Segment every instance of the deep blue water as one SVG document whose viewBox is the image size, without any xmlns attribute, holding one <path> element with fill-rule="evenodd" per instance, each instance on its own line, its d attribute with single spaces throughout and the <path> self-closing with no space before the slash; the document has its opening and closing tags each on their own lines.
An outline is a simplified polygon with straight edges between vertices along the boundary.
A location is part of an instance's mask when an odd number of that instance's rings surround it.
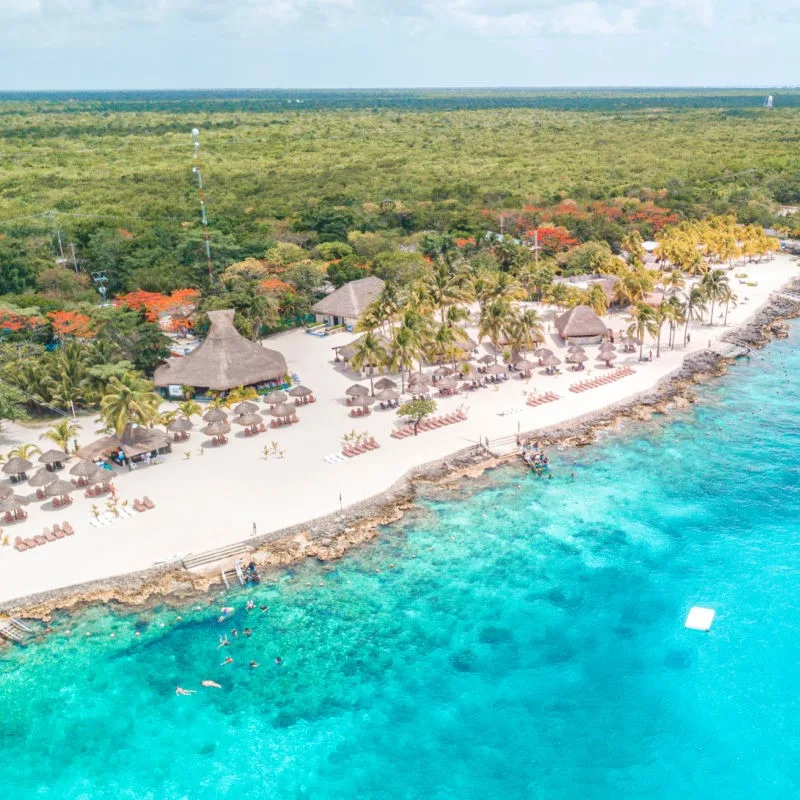
<svg viewBox="0 0 800 800">
<path fill-rule="evenodd" d="M 251 597 L 270 610 L 245 613 L 245 593 L 225 600 L 237 609 L 234 622 L 217 623 L 221 600 L 177 611 L 165 608 L 132 616 L 101 608 L 61 621 L 46 642 L 0 655 L 0 774 L 4 800 L 39 798 L 139 799 L 282 798 L 794 798 L 800 794 L 800 571 L 797 394 L 800 359 L 796 328 L 788 342 L 779 342 L 701 391 L 702 404 L 670 421 L 635 426 L 591 448 L 557 454 L 549 482 L 508 468 L 466 485 L 458 496 L 421 501 L 417 510 L 375 542 L 333 565 L 310 564 L 271 576 Z M 684 618 L 692 605 L 709 605 L 718 611 L 711 633 L 684 630 Z M 234 626 L 254 632 L 218 650 L 218 637 Z M 175 685 L 199 689 L 192 697 L 175 697 Z M 199 687 L 205 677 L 220 682 L 222 690 Z M 228 653 L 235 663 L 219 666 Z"/>
</svg>

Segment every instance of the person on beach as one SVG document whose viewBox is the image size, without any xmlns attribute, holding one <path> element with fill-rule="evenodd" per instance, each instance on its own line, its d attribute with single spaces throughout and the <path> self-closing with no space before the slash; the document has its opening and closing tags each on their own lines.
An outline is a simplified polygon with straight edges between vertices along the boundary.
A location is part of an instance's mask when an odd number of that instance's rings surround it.
<svg viewBox="0 0 800 800">
<path fill-rule="evenodd" d="M 217 688 L 222 689 L 221 685 L 212 680 L 204 680 L 200 682 L 202 686 L 212 688 Z"/>
<path fill-rule="evenodd" d="M 194 694 L 197 690 L 187 690 L 179 686 L 177 686 L 175 691 L 176 695 L 182 696 L 186 696 Z"/>
</svg>

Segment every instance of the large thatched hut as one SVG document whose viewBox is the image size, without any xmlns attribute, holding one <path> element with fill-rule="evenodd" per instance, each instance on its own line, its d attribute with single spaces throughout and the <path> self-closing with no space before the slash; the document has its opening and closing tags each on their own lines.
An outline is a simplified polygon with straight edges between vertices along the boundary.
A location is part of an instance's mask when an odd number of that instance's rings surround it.
<svg viewBox="0 0 800 800">
<path fill-rule="evenodd" d="M 207 391 L 225 391 L 242 386 L 273 386 L 283 383 L 288 370 L 284 357 L 279 352 L 262 347 L 259 343 L 250 341 L 239 334 L 233 325 L 234 309 L 207 312 L 211 324 L 205 341 L 191 353 L 184 357 L 170 359 L 156 370 L 154 377 L 154 385 L 159 388 L 190 386 L 200 393 Z M 177 390 L 169 393 L 179 395 L 181 391 Z"/>
<path fill-rule="evenodd" d="M 554 320 L 556 328 L 561 338 L 571 344 L 586 344 L 599 343 L 607 332 L 606 326 L 597 314 L 588 306 L 580 305 L 559 316 Z"/>
<path fill-rule="evenodd" d="M 323 322 L 330 326 L 343 324 L 349 328 L 354 327 L 360 317 L 369 304 L 373 302 L 380 294 L 384 287 L 384 281 L 375 276 L 369 276 L 365 278 L 349 282 L 333 292 L 312 306 L 312 310 L 318 322 Z"/>
</svg>

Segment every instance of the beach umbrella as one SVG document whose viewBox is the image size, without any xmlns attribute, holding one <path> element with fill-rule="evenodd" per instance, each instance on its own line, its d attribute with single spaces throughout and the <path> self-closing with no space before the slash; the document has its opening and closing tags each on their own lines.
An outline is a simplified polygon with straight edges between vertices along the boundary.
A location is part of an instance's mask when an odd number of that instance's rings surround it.
<svg viewBox="0 0 800 800">
<path fill-rule="evenodd" d="M 543 358 L 543 365 L 547 367 L 553 367 L 558 365 L 562 363 L 560 358 L 553 355 Z"/>
<path fill-rule="evenodd" d="M 487 354 L 478 359 L 478 363 L 485 364 L 493 364 L 495 361 L 495 357 Z"/>
<path fill-rule="evenodd" d="M 40 455 L 37 462 L 47 465 L 61 464 L 69 458 L 66 453 L 60 450 L 55 449 L 51 449 Z"/>
<path fill-rule="evenodd" d="M 464 369 L 460 370 L 458 375 L 459 379 L 467 381 L 471 381 L 478 380 L 480 376 L 479 375 L 475 367 L 471 364 L 465 364 Z"/>
<path fill-rule="evenodd" d="M 56 480 L 56 476 L 51 472 L 46 469 L 39 469 L 28 481 L 29 485 L 35 487 L 43 487 Z"/>
<path fill-rule="evenodd" d="M 376 381 L 374 385 L 376 389 L 380 390 L 389 389 L 396 389 L 397 385 L 395 381 L 385 377 L 384 377 Z"/>
<path fill-rule="evenodd" d="M 312 395 L 313 394 L 312 390 L 302 385 L 298 385 L 289 390 L 288 395 L 295 398 L 300 398 Z"/>
<path fill-rule="evenodd" d="M 210 423 L 221 422 L 227 422 L 227 415 L 223 410 L 214 408 L 206 412 L 203 416 L 203 420 Z"/>
<path fill-rule="evenodd" d="M 15 456 L 11 458 L 3 465 L 2 470 L 5 474 L 12 475 L 19 475 L 23 474 L 32 468 L 33 464 L 29 461 L 18 456 Z"/>
<path fill-rule="evenodd" d="M 566 356 L 566 361 L 570 363 L 582 363 L 588 360 L 588 356 L 583 352 L 575 352 Z"/>
<path fill-rule="evenodd" d="M 486 370 L 488 374 L 498 375 L 507 372 L 507 368 L 505 366 L 498 364 L 493 364 L 488 366 Z"/>
<path fill-rule="evenodd" d="M 264 402 L 269 405 L 276 405 L 284 403 L 288 400 L 288 394 L 284 391 L 278 390 L 267 394 L 264 398 Z"/>
<path fill-rule="evenodd" d="M 250 414 L 258 411 L 259 407 L 258 404 L 251 401 L 244 401 L 240 403 L 233 409 L 235 414 L 240 415 Z"/>
<path fill-rule="evenodd" d="M 546 348 L 539 348 L 534 352 L 534 356 L 540 359 L 544 359 L 553 356 L 553 352 Z"/>
<path fill-rule="evenodd" d="M 0 500 L 10 497 L 13 493 L 13 488 L 6 486 L 0 486 Z M 47 473 L 49 475 L 51 474 Z"/>
<path fill-rule="evenodd" d="M 25 497 L 18 495 L 13 495 L 13 494 L 0 502 L 0 512 L 6 512 L 16 514 L 23 509 L 23 506 L 28 505 L 29 501 Z"/>
<path fill-rule="evenodd" d="M 247 427 L 257 426 L 263 422 L 263 418 L 257 413 L 253 413 L 249 414 L 244 414 L 239 416 L 234 419 L 234 423 Z"/>
<path fill-rule="evenodd" d="M 599 361 L 605 362 L 607 364 L 616 359 L 617 357 L 615 353 L 608 351 L 603 351 L 598 354 L 597 359 Z"/>
<path fill-rule="evenodd" d="M 87 476 L 86 475 L 88 482 L 92 485 L 103 484 L 113 479 L 114 475 L 111 471 L 97 466 L 94 471 Z"/>
<path fill-rule="evenodd" d="M 608 351 L 612 351 L 610 352 L 616 351 L 616 347 L 613 343 L 609 342 L 605 342 L 600 345 L 600 352 Z"/>
<path fill-rule="evenodd" d="M 363 397 L 358 397 L 353 401 L 353 405 L 362 407 L 366 408 L 373 404 L 377 400 L 373 397 L 369 396 L 361 396 Z"/>
<path fill-rule="evenodd" d="M 45 486 L 45 494 L 49 497 L 62 497 L 75 490 L 76 487 L 70 482 L 62 479 L 57 479 Z"/>
<path fill-rule="evenodd" d="M 360 397 L 364 396 L 369 395 L 369 389 L 359 384 L 352 384 L 344 393 L 349 397 Z"/>
<path fill-rule="evenodd" d="M 527 372 L 533 369 L 536 365 L 533 363 L 524 359 L 521 359 L 514 364 L 517 370 L 523 372 Z"/>
<path fill-rule="evenodd" d="M 410 376 L 409 381 L 408 380 L 409 385 L 418 384 L 425 384 L 430 385 L 431 381 L 431 377 L 428 373 L 416 372 Z"/>
<path fill-rule="evenodd" d="M 272 407 L 270 412 L 272 416 L 282 418 L 292 416 L 297 412 L 295 406 L 284 403 Z"/>
<path fill-rule="evenodd" d="M 92 473 L 96 466 L 92 461 L 82 460 L 75 464 L 70 468 L 69 473 L 78 477 L 86 477 Z"/>
<path fill-rule="evenodd" d="M 184 417 L 179 417 L 169 424 L 167 428 L 170 432 L 177 433 L 190 431 L 193 427 L 192 421 Z"/>
<path fill-rule="evenodd" d="M 453 373 L 453 369 L 444 365 L 437 368 L 433 373 L 434 377 L 439 378 L 445 378 L 451 376 Z"/>
<path fill-rule="evenodd" d="M 568 349 L 568 353 L 573 354 L 571 353 L 580 352 L 585 352 L 583 347 L 579 345 L 571 345 Z"/>
<path fill-rule="evenodd" d="M 438 383 L 438 387 L 440 390 L 451 391 L 457 389 L 457 384 L 456 379 L 449 377 L 443 379 Z"/>
<path fill-rule="evenodd" d="M 400 398 L 400 393 L 398 390 L 391 388 L 386 388 L 381 391 L 376 396 L 379 401 L 386 402 L 392 401 L 396 400 Z"/>
<path fill-rule="evenodd" d="M 200 430 L 205 435 L 214 437 L 224 435 L 230 432 L 231 427 L 226 421 L 215 421 L 209 423 Z"/>
</svg>

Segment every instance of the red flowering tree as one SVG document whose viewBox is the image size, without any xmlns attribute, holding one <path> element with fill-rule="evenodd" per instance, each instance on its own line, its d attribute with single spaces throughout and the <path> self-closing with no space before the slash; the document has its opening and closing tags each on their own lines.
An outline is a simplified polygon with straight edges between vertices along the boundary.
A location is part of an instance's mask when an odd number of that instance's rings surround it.
<svg viewBox="0 0 800 800">
<path fill-rule="evenodd" d="M 95 334 L 90 325 L 90 319 L 87 315 L 74 311 L 63 310 L 61 311 L 48 312 L 47 316 L 50 320 L 52 325 L 54 334 L 59 337 L 93 338 Z"/>
</svg>

